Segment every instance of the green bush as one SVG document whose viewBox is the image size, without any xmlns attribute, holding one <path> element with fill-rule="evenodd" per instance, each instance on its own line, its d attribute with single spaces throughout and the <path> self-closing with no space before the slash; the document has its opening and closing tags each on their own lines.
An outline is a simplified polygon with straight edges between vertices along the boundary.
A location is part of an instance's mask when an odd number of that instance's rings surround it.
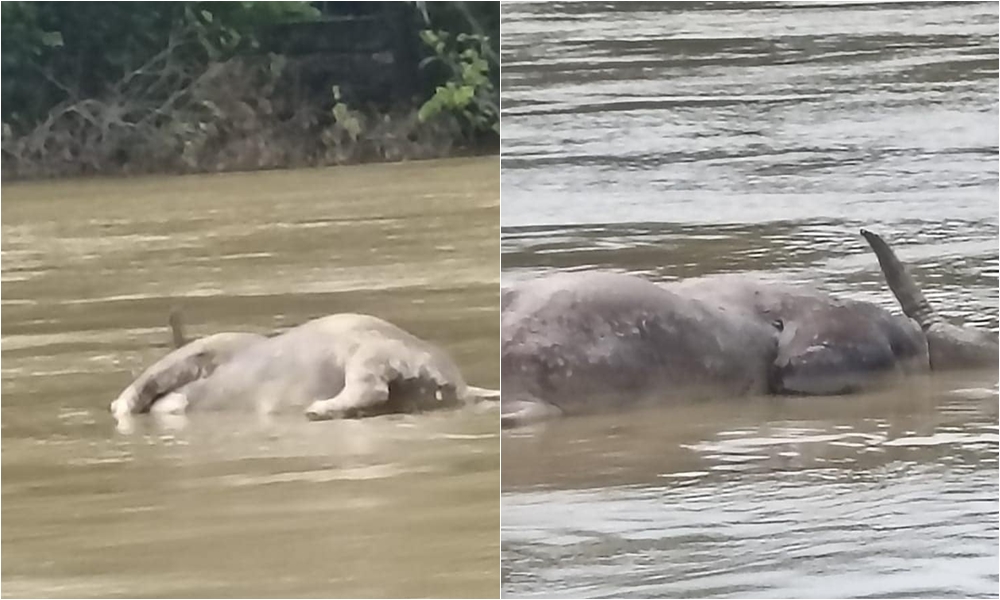
<svg viewBox="0 0 1000 600">
<path fill-rule="evenodd" d="M 448 32 L 425 30 L 421 32 L 421 39 L 435 53 L 423 61 L 422 66 L 437 62 L 444 66 L 449 75 L 447 81 L 436 88 L 434 95 L 421 106 L 418 114 L 421 121 L 427 121 L 444 112 L 450 113 L 458 118 L 468 136 L 473 137 L 489 130 L 500 135 L 500 119 L 498 99 L 491 75 L 489 39 L 482 35 L 461 33 L 453 37 Z"/>
</svg>

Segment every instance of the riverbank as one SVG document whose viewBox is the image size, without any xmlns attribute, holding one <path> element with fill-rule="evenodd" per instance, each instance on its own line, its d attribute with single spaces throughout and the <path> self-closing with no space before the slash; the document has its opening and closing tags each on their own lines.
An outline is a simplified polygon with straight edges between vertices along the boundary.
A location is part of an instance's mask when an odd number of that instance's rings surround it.
<svg viewBox="0 0 1000 600">
<path fill-rule="evenodd" d="M 499 153 L 499 79 L 493 27 L 482 28 L 483 15 L 428 2 L 429 15 L 410 3 L 392 3 L 378 7 L 324 7 L 325 13 L 304 3 L 271 7 L 266 3 L 238 9 L 191 2 L 159 10 L 118 4 L 109 16 L 63 10 L 57 3 L 5 3 L 4 109 L 1 170 L 4 181 L 101 175 L 176 174 L 326 166 Z M 97 34 L 107 19 L 119 35 Z M 154 33 L 155 40 L 133 38 L 136 29 Z"/>
<path fill-rule="evenodd" d="M 3 181 L 100 175 L 181 174 L 311 167 L 499 154 L 499 136 L 468 134 L 454 115 L 442 112 L 427 120 L 421 119 L 419 102 L 398 100 L 394 105 L 353 108 L 340 101 L 329 107 L 310 98 L 298 99 L 284 92 L 280 76 L 262 85 L 259 79 L 268 77 L 268 68 L 253 60 L 237 59 L 210 67 L 190 91 L 190 99 L 161 117 L 132 123 L 121 120 L 128 107 L 113 101 L 89 100 L 61 110 L 28 134 L 15 137 L 4 128 L 2 172 Z"/>
</svg>

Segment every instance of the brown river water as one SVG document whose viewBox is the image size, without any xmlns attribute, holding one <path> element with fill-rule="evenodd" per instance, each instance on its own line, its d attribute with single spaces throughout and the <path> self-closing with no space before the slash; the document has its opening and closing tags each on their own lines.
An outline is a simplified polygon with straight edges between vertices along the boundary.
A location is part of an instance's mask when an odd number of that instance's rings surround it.
<svg viewBox="0 0 1000 600">
<path fill-rule="evenodd" d="M 858 229 L 864 226 L 884 235 L 909 265 L 938 311 L 955 321 L 997 330 L 998 220 L 998 15 L 996 3 L 636 3 L 503 4 L 502 284 L 555 271 L 601 269 L 637 273 L 659 282 L 714 273 L 749 273 L 771 280 L 813 284 L 832 292 L 898 310 Z M 917 377 L 894 389 L 850 397 L 733 399 L 628 414 L 569 419 L 505 432 L 502 444 L 502 594 L 510 597 L 998 597 L 998 425 L 997 372 Z"/>
<path fill-rule="evenodd" d="M 494 597 L 499 586 L 499 413 L 492 408 L 320 423 L 289 415 L 268 425 L 219 415 L 193 415 L 187 424 L 144 421 L 131 436 L 116 433 L 107 405 L 142 369 L 167 351 L 166 315 L 173 306 L 183 308 L 192 335 L 228 330 L 275 331 L 330 313 L 361 312 L 381 316 L 448 350 L 473 385 L 499 387 L 499 170 L 494 158 L 276 172 L 4 185 L 2 209 L 2 583 L 4 596 L 65 597 L 245 596 Z"/>
</svg>

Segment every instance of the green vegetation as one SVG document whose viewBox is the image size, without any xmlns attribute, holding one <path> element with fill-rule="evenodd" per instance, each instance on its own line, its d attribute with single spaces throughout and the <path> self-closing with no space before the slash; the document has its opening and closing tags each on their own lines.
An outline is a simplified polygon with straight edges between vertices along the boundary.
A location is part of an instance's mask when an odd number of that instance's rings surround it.
<svg viewBox="0 0 1000 600">
<path fill-rule="evenodd" d="M 500 135 L 499 89 L 500 59 L 499 55 L 500 23 L 498 6 L 491 2 L 429 2 L 429 20 L 439 28 L 420 31 L 421 40 L 432 53 L 420 63 L 422 68 L 439 66 L 437 79 L 443 82 L 436 87 L 433 96 L 421 106 L 420 119 L 426 121 L 446 112 L 457 117 L 466 134 L 471 136 Z"/>
<path fill-rule="evenodd" d="M 434 96 L 422 105 L 418 114 L 421 121 L 427 121 L 446 111 L 456 115 L 468 135 L 475 135 L 485 131 L 500 133 L 499 103 L 496 97 L 496 88 L 490 78 L 491 71 L 497 69 L 495 54 L 490 51 L 488 38 L 475 34 L 458 34 L 453 43 L 448 33 L 423 30 L 420 37 L 436 54 L 424 60 L 424 65 L 437 60 L 446 67 L 451 74 L 445 84 L 437 87 Z M 495 61 L 491 69 L 490 56 Z"/>
<path fill-rule="evenodd" d="M 412 34 L 413 45 L 392 45 L 397 70 L 412 63 L 414 86 L 401 85 L 387 98 L 372 98 L 338 78 L 342 72 L 381 73 L 364 65 L 386 53 L 363 36 L 346 36 L 328 63 L 350 54 L 359 65 L 319 72 L 310 69 L 315 53 L 301 57 L 285 50 L 291 42 L 311 41 L 322 50 L 330 35 L 352 19 L 338 3 L 278 2 L 3 2 L 2 7 L 2 143 L 4 176 L 26 177 L 159 171 L 178 172 L 266 168 L 442 156 L 459 151 L 497 145 L 499 130 L 499 3 L 401 3 L 360 7 L 384 12 L 364 15 L 358 21 L 400 24 Z M 386 31 L 386 41 L 408 36 Z"/>
</svg>

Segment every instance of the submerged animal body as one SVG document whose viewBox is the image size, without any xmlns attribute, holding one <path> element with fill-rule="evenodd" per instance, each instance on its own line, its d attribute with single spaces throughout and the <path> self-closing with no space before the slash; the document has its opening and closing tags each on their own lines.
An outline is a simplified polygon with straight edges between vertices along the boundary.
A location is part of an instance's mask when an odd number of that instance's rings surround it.
<svg viewBox="0 0 1000 600">
<path fill-rule="evenodd" d="M 827 395 L 853 392 L 891 376 L 948 367 L 996 363 L 996 335 L 946 324 L 921 315 L 930 308 L 898 261 L 887 273 L 887 279 L 904 279 L 908 284 L 891 285 L 908 316 L 896 315 L 870 303 L 843 299 L 809 288 L 768 283 L 746 276 L 719 276 L 658 286 L 635 276 L 607 273 L 560 274 L 521 284 L 504 292 L 502 318 L 503 423 L 509 425 L 554 415 L 618 409 L 641 402 L 669 403 L 684 399 L 769 393 Z M 876 249 L 884 269 L 891 251 L 884 243 Z"/>
<path fill-rule="evenodd" d="M 219 333 L 186 343 L 172 314 L 171 320 L 175 342 L 179 347 L 149 367 L 124 390 L 111 404 L 111 412 L 119 421 L 131 415 L 148 412 L 163 397 L 194 382 L 209 376 L 222 364 L 229 361 L 233 356 L 265 340 L 265 336 L 249 333 L 229 332 Z M 166 405 L 161 403 L 159 409 L 165 409 Z"/>
<path fill-rule="evenodd" d="M 313 320 L 271 338 L 246 334 L 216 334 L 179 348 L 153 365 L 112 403 L 112 410 L 119 420 L 131 414 L 149 411 L 182 412 L 209 410 L 241 410 L 263 414 L 302 410 L 311 419 L 317 420 L 392 412 L 404 412 L 454 406 L 466 400 L 489 397 L 492 392 L 466 385 L 456 365 L 438 348 L 379 318 L 357 314 L 338 314 Z M 213 368 L 200 368 L 208 355 Z M 242 347 L 229 352 L 231 342 Z"/>
<path fill-rule="evenodd" d="M 611 403 L 618 405 L 649 401 L 665 396 L 697 397 L 715 393 L 741 394 L 765 392 L 768 388 L 768 357 L 775 355 L 778 331 L 771 325 L 730 313 L 715 304 L 698 301 L 636 277 L 610 273 L 566 273 L 528 282 L 515 288 L 502 315 L 501 365 L 504 414 L 527 418 L 555 411 L 570 414 L 599 410 Z"/>
<path fill-rule="evenodd" d="M 770 364 L 769 391 L 775 393 L 825 395 L 853 392 L 867 387 L 888 375 L 925 371 L 929 368 L 927 344 L 918 325 L 907 317 L 893 314 L 873 304 L 841 298 L 810 288 L 762 281 L 744 276 L 717 276 L 673 284 L 668 288 L 704 303 L 715 303 L 726 311 L 746 319 L 773 323 L 778 330 L 776 354 L 767 357 Z"/>
<path fill-rule="evenodd" d="M 270 413 L 291 409 L 305 410 L 310 418 L 321 419 L 373 412 L 418 410 L 457 405 L 466 395 L 466 386 L 457 367 L 443 352 L 430 344 L 381 319 L 365 315 L 338 314 L 311 321 L 253 346 L 219 367 L 210 377 L 196 382 L 177 392 L 186 396 L 188 408 L 203 410 L 241 408 Z"/>
</svg>

